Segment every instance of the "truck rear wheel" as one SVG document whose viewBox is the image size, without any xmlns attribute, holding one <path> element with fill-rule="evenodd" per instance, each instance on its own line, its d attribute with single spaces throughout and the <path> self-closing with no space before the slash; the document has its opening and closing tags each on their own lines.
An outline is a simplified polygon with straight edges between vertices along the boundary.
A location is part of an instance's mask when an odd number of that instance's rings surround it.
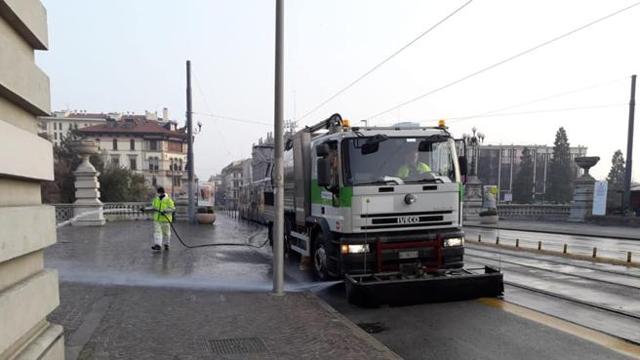
<svg viewBox="0 0 640 360">
<path fill-rule="evenodd" d="M 328 263 L 328 258 L 327 245 L 323 235 L 322 231 L 318 231 L 314 237 L 313 256 L 313 262 L 314 276 L 317 280 L 324 281 L 329 279 L 329 274 L 327 265 Z"/>
</svg>

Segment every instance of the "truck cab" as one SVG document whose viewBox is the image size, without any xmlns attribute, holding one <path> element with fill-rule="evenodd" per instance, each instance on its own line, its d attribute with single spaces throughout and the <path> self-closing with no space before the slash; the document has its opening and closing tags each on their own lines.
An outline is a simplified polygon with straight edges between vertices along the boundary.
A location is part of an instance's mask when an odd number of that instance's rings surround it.
<svg viewBox="0 0 640 360">
<path fill-rule="evenodd" d="M 385 127 L 351 127 L 336 114 L 319 125 L 298 131 L 288 143 L 285 159 L 285 237 L 287 249 L 312 258 L 314 272 L 317 278 L 341 277 L 347 274 L 363 274 L 399 271 L 409 274 L 417 274 L 463 268 L 464 236 L 462 230 L 463 187 L 461 177 L 466 171 L 460 167 L 454 139 L 443 125 L 436 127 L 423 127 L 408 125 Z"/>
</svg>

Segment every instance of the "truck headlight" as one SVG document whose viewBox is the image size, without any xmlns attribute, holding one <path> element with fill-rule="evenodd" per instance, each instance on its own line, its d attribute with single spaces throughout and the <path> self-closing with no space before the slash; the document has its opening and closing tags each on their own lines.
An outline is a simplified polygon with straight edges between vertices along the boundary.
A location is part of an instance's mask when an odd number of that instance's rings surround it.
<svg viewBox="0 0 640 360">
<path fill-rule="evenodd" d="M 368 253 L 369 251 L 369 244 L 350 245 L 344 244 L 341 247 L 341 252 L 344 254 L 351 254 Z"/>
<path fill-rule="evenodd" d="M 444 243 L 444 247 L 447 247 L 460 246 L 464 245 L 464 238 L 462 237 L 458 238 L 453 238 L 445 239 Z"/>
</svg>

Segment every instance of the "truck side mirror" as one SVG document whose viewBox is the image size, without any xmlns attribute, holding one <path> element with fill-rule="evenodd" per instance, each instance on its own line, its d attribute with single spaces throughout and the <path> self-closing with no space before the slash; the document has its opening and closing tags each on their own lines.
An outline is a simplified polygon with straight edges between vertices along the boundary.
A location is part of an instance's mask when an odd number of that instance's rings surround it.
<svg viewBox="0 0 640 360">
<path fill-rule="evenodd" d="M 329 146 L 327 143 L 323 143 L 316 146 L 316 155 L 319 157 L 326 157 L 329 153 Z"/>
<path fill-rule="evenodd" d="M 318 186 L 323 187 L 327 187 L 331 186 L 331 178 L 330 174 L 331 170 L 330 165 L 330 161 L 325 158 L 317 158 L 317 180 Z"/>
<path fill-rule="evenodd" d="M 460 169 L 460 173 L 462 176 L 466 176 L 468 172 L 468 167 L 467 160 L 465 156 L 459 156 L 458 159 Z"/>
</svg>

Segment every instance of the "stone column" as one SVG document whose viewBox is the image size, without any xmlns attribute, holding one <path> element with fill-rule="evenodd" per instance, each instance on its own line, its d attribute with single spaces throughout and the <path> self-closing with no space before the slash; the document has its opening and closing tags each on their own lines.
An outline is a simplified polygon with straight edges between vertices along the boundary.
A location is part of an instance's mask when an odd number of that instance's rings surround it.
<svg viewBox="0 0 640 360">
<path fill-rule="evenodd" d="M 482 210 L 482 183 L 475 174 L 474 176 L 471 176 L 465 185 L 464 204 L 463 214 L 464 220 L 479 221 L 480 219 L 479 214 Z"/>
<path fill-rule="evenodd" d="M 600 157 L 576 157 L 575 161 L 578 166 L 584 170 L 584 174 L 575 181 L 575 187 L 573 200 L 568 221 L 573 222 L 584 222 L 586 217 L 592 215 L 593 193 L 595 180 L 589 173 L 589 168 L 593 167 L 599 161 Z"/>
<path fill-rule="evenodd" d="M 74 216 L 75 220 L 72 223 L 73 226 L 101 226 L 105 224 L 105 219 L 103 215 L 103 205 L 100 200 L 99 183 L 97 177 L 99 174 L 89 160 L 90 156 L 98 153 L 98 148 L 93 140 L 80 140 L 72 144 L 73 149 L 77 151 L 82 158 L 82 162 L 74 172 L 75 177 L 76 199 L 74 203 Z"/>
</svg>

